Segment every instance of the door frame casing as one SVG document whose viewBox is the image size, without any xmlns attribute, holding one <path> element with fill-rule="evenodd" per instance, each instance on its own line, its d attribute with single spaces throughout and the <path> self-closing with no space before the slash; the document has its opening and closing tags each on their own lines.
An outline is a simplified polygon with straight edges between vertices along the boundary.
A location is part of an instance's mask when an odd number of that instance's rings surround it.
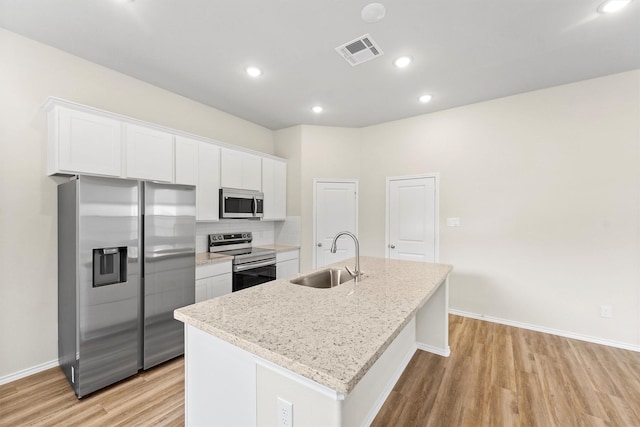
<svg viewBox="0 0 640 427">
<path fill-rule="evenodd" d="M 390 258 L 389 246 L 390 242 L 389 236 L 390 232 L 389 226 L 390 214 L 390 181 L 412 180 L 410 179 L 435 178 L 434 213 L 435 230 L 434 237 L 434 241 L 435 249 L 434 253 L 435 263 L 439 262 L 439 190 L 440 174 L 437 172 L 424 174 L 386 177 L 386 190 L 385 223 L 385 258 Z"/>
<path fill-rule="evenodd" d="M 359 215 L 359 188 L 358 179 L 335 179 L 313 178 L 313 227 L 312 234 L 313 232 L 312 247 L 312 267 L 313 269 L 317 268 L 316 262 L 317 256 L 317 213 L 317 184 L 322 183 L 351 183 L 355 184 L 355 190 L 356 194 L 355 201 L 355 234 L 358 238 L 359 221 L 358 223 Z"/>
</svg>

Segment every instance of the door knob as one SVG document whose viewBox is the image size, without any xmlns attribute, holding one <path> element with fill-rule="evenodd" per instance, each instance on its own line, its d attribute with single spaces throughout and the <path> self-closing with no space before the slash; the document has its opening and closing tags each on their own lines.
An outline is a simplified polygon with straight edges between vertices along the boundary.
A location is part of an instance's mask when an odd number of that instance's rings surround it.
<svg viewBox="0 0 640 427">
<path fill-rule="evenodd" d="M 318 247 L 322 247 L 322 243 L 318 243 L 317 245 Z"/>
<path fill-rule="evenodd" d="M 395 249 L 395 245 L 391 244 L 389 246 L 390 249 Z"/>
</svg>

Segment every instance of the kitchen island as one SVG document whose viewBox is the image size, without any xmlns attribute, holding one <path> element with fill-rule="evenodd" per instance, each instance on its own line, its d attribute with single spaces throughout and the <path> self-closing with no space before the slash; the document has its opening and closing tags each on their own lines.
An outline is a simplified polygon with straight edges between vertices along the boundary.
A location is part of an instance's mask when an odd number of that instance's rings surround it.
<svg viewBox="0 0 640 427">
<path fill-rule="evenodd" d="M 185 323 L 186 425 L 277 426 L 277 418 L 282 415 L 282 401 L 292 404 L 293 425 L 351 426 L 366 425 L 373 419 L 417 348 L 448 357 L 448 277 L 452 266 L 361 256 L 364 279 L 357 284 L 352 280 L 330 289 L 316 289 L 289 283 L 290 278 L 275 281 L 176 310 L 175 318 Z M 353 260 L 346 260 L 334 266 L 353 265 Z"/>
</svg>

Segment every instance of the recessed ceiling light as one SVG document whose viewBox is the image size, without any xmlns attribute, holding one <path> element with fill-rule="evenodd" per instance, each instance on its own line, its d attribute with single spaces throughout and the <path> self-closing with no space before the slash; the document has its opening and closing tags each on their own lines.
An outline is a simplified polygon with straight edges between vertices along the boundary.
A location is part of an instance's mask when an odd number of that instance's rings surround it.
<svg viewBox="0 0 640 427">
<path fill-rule="evenodd" d="M 323 107 L 318 105 L 312 107 L 312 111 L 317 114 L 322 112 L 323 111 Z"/>
<path fill-rule="evenodd" d="M 361 17 L 364 22 L 369 23 L 373 23 L 378 22 L 384 18 L 386 14 L 386 10 L 383 4 L 377 3 L 370 3 L 363 8 L 361 12 Z"/>
<path fill-rule="evenodd" d="M 426 94 L 419 97 L 419 101 L 422 103 L 427 103 L 431 101 L 432 99 L 432 95 Z"/>
<path fill-rule="evenodd" d="M 261 69 L 258 68 L 254 66 L 250 66 L 245 69 L 245 70 L 248 75 L 252 77 L 257 77 L 261 75 L 262 73 Z"/>
<path fill-rule="evenodd" d="M 408 56 L 398 57 L 394 62 L 394 65 L 399 68 L 404 68 L 408 66 L 412 61 L 412 58 Z"/>
<path fill-rule="evenodd" d="M 605 14 L 613 13 L 617 12 L 627 6 L 632 0 L 607 0 L 598 7 L 598 12 Z"/>
</svg>

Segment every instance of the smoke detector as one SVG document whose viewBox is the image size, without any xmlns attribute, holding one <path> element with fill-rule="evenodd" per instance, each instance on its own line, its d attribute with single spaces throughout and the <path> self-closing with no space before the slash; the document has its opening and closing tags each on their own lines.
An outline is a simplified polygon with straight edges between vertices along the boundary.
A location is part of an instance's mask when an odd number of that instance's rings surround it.
<svg viewBox="0 0 640 427">
<path fill-rule="evenodd" d="M 366 34 L 334 49 L 352 66 L 355 66 L 371 60 L 383 55 L 383 52 L 374 40 L 373 40 L 369 34 Z"/>
</svg>

